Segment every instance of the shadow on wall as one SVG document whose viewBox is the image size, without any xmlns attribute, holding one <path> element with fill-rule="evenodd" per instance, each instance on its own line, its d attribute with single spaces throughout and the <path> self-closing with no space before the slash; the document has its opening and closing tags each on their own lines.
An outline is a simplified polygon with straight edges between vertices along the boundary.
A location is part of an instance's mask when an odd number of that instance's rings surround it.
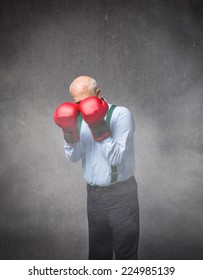
<svg viewBox="0 0 203 280">
<path fill-rule="evenodd" d="M 0 247 L 1 252 L 0 255 L 0 259 L 7 260 L 11 259 L 18 260 L 27 259 L 27 260 L 31 259 L 46 260 L 73 259 L 78 260 L 83 259 L 87 259 L 87 249 L 85 245 L 87 243 L 85 231 L 79 228 L 80 232 L 76 233 L 76 228 L 71 233 L 70 227 L 64 228 L 63 226 L 63 231 L 56 233 L 56 229 L 54 227 L 50 228 L 43 228 L 39 231 L 34 228 L 32 230 L 30 227 L 26 228 L 22 227 L 21 231 L 19 233 L 16 229 L 12 231 L 9 229 L 8 231 L 4 230 L 4 232 L 0 234 L 0 237 L 3 242 Z"/>
</svg>

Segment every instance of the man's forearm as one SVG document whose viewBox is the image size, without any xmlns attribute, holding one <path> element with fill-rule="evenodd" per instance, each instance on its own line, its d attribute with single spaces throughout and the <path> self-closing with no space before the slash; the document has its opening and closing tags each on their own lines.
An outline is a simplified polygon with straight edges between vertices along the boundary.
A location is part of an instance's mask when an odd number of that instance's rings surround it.
<svg viewBox="0 0 203 280">
<path fill-rule="evenodd" d="M 73 162 L 77 162 L 81 159 L 82 155 L 82 150 L 80 142 L 76 143 L 71 145 L 67 143 L 64 140 L 64 147 L 66 158 L 70 159 L 69 160 Z"/>
</svg>

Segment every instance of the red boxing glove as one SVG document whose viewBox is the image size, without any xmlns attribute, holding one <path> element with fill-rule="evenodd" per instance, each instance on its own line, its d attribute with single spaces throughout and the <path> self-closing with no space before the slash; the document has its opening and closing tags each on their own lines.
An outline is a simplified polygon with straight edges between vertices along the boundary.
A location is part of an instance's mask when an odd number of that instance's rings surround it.
<svg viewBox="0 0 203 280">
<path fill-rule="evenodd" d="M 108 110 L 108 105 L 104 99 L 101 99 L 95 96 L 90 96 L 80 101 L 79 105 L 79 109 L 83 117 L 83 118 L 87 123 L 90 129 L 94 139 L 97 141 L 100 141 L 104 139 L 110 135 L 110 132 L 108 127 L 104 119 L 105 116 Z"/>
<path fill-rule="evenodd" d="M 77 118 L 79 114 L 78 106 L 79 105 L 71 102 L 65 102 L 58 106 L 54 114 L 54 120 L 57 125 L 62 128 L 62 129 L 64 133 L 64 137 L 65 141 L 69 144 L 73 144 L 79 141 L 78 131 L 77 122 Z"/>
</svg>

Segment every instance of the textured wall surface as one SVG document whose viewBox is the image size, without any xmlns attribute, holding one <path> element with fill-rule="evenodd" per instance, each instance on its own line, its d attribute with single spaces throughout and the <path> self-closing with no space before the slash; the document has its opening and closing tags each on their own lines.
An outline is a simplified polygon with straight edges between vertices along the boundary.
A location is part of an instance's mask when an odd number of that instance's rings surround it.
<svg viewBox="0 0 203 280">
<path fill-rule="evenodd" d="M 96 78 L 104 96 L 110 103 L 126 106 L 131 110 L 136 122 L 135 144 L 136 148 L 136 176 L 139 186 L 139 195 L 141 215 L 140 259 L 203 259 L 203 88 L 203 1 L 159 0 L 101 0 L 81 1 L 68 0 L 18 1 L 8 0 L 1 2 L 0 32 L 1 36 L 0 70 L 1 74 L 0 90 L 0 122 L 1 128 L 0 149 L 1 153 L 0 176 L 0 259 L 86 259 L 88 246 L 86 210 L 86 192 L 80 164 L 74 164 L 65 159 L 62 132 L 53 122 L 53 112 L 60 103 L 71 100 L 68 91 L 69 84 L 78 75 L 87 74 Z"/>
</svg>

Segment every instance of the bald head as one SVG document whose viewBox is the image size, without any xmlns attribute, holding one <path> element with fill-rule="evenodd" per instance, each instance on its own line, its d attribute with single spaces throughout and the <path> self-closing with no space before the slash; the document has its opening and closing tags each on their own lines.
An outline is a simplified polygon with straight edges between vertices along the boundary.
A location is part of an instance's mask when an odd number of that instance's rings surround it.
<svg viewBox="0 0 203 280">
<path fill-rule="evenodd" d="M 70 93 L 74 101 L 74 102 L 78 102 L 83 99 L 90 96 L 95 96 L 100 97 L 100 90 L 97 85 L 97 82 L 92 77 L 86 76 L 80 76 L 73 80 L 73 81 L 70 86 Z"/>
</svg>

